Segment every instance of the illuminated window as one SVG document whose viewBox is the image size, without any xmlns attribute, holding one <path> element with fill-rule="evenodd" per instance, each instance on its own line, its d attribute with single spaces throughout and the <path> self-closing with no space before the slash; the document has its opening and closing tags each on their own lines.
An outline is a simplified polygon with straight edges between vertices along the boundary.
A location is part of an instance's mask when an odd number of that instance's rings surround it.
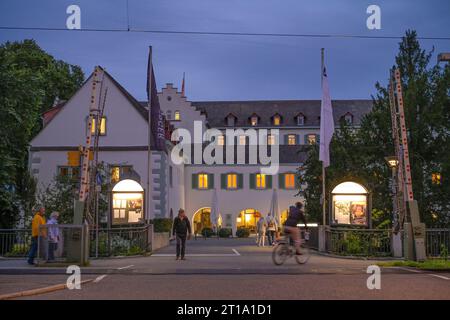
<svg viewBox="0 0 450 320">
<path fill-rule="evenodd" d="M 201 189 L 208 189 L 208 174 L 198 174 L 198 188 Z"/>
<path fill-rule="evenodd" d="M 106 135 L 106 117 L 102 117 L 100 125 L 100 128 L 99 135 L 103 136 Z M 96 119 L 94 118 L 92 118 L 91 134 L 95 134 L 96 132 Z"/>
<path fill-rule="evenodd" d="M 296 145 L 296 135 L 290 135 L 292 134 L 288 135 L 288 145 Z"/>
<path fill-rule="evenodd" d="M 266 175 L 264 174 L 256 174 L 256 188 L 261 189 L 265 189 L 266 187 Z"/>
<path fill-rule="evenodd" d="M 275 145 L 275 135 L 269 134 L 267 137 L 267 144 L 270 145 Z"/>
<path fill-rule="evenodd" d="M 59 166 L 58 169 L 58 175 L 61 177 L 66 177 L 71 179 L 72 180 L 78 180 L 80 177 L 80 167 L 78 166 Z"/>
<path fill-rule="evenodd" d="M 180 111 L 178 111 L 178 110 L 174 112 L 174 120 L 179 121 L 181 120 Z"/>
<path fill-rule="evenodd" d="M 317 142 L 317 138 L 315 134 L 310 134 L 308 135 L 307 135 L 306 139 L 307 144 L 312 145 L 316 144 Z"/>
<path fill-rule="evenodd" d="M 273 125 L 275 126 L 279 126 L 281 122 L 281 117 L 279 115 L 275 115 L 273 119 Z"/>
<path fill-rule="evenodd" d="M 118 224 L 139 223 L 143 217 L 143 189 L 138 182 L 129 179 L 125 179 L 116 184 L 112 191 L 112 224 Z"/>
<path fill-rule="evenodd" d="M 223 146 L 225 143 L 225 138 L 222 134 L 221 136 L 218 136 L 217 139 L 217 144 L 221 146 Z"/>
<path fill-rule="evenodd" d="M 251 126 L 257 126 L 258 124 L 258 117 L 255 115 L 256 116 L 252 116 L 251 119 Z"/>
<path fill-rule="evenodd" d="M 123 179 L 124 177 L 125 176 L 130 174 L 132 170 L 132 166 L 122 166 L 118 165 L 116 166 L 112 166 L 110 167 L 111 183 L 116 183 Z"/>
<path fill-rule="evenodd" d="M 432 183 L 436 185 L 440 185 L 441 183 L 441 174 L 439 173 L 433 173 L 432 176 Z"/>
<path fill-rule="evenodd" d="M 239 145 L 246 145 L 246 137 L 245 135 L 241 135 L 240 137 L 239 135 Z"/>
<path fill-rule="evenodd" d="M 295 174 L 293 173 L 286 173 L 284 176 L 284 180 L 285 188 L 288 189 L 294 189 L 295 187 Z"/>
<path fill-rule="evenodd" d="M 227 188 L 230 189 L 236 189 L 237 187 L 237 174 L 228 174 L 227 177 Z"/>
</svg>

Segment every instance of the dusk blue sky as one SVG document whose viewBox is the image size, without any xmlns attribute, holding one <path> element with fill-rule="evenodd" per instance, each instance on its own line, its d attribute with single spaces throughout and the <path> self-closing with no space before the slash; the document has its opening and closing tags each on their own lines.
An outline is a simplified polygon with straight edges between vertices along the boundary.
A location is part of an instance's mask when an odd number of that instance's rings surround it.
<svg viewBox="0 0 450 320">
<path fill-rule="evenodd" d="M 159 90 L 168 81 L 181 88 L 182 73 L 186 71 L 186 91 L 189 101 L 212 100 L 320 99 L 320 47 L 326 48 L 326 60 L 332 99 L 366 99 L 375 93 L 374 84 L 378 81 L 385 83 L 397 52 L 399 40 L 383 39 L 346 39 L 247 37 L 137 33 L 50 31 L 32 31 L 0 30 L 0 42 L 33 38 L 45 50 L 56 58 L 81 66 L 87 77 L 97 64 L 101 65 L 138 99 L 145 99 L 146 70 L 148 46 L 153 45 L 155 70 Z M 403 36 L 406 29 L 415 29 L 421 37 L 450 37 L 450 0 L 388 0 L 384 1 L 346 0 L 129 0 L 130 28 L 135 29 L 235 32 L 321 34 L 342 34 Z M 66 28 L 66 9 L 71 3 L 81 6 L 82 28 L 98 28 L 127 29 L 126 0 L 28 0 L 0 0 L 0 25 L 5 26 Z M 367 8 L 371 3 L 381 6 L 382 30 L 368 30 L 366 26 Z M 435 47 L 435 52 L 450 52 L 450 41 L 422 40 L 422 45 L 428 49 Z M 432 63 L 437 62 L 434 55 Z"/>
</svg>

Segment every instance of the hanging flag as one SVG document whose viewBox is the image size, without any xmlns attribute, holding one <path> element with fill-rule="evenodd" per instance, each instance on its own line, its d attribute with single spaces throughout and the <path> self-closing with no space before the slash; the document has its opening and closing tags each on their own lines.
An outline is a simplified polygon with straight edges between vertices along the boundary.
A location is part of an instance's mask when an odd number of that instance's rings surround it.
<svg viewBox="0 0 450 320">
<path fill-rule="evenodd" d="M 320 130 L 320 143 L 319 160 L 323 162 L 323 168 L 330 166 L 330 144 L 332 137 L 334 133 L 334 121 L 331 100 L 329 92 L 328 78 L 326 72 L 326 68 L 323 68 L 322 77 L 322 98 L 321 107 Z"/>
<path fill-rule="evenodd" d="M 185 73 L 183 72 L 182 87 L 182 96 L 185 97 Z"/>
<path fill-rule="evenodd" d="M 151 45 L 149 51 L 148 65 L 147 80 L 147 94 L 149 113 L 149 122 L 151 125 L 151 150 L 165 151 L 165 120 L 160 108 L 159 101 L 157 94 L 156 82 L 152 62 Z"/>
</svg>

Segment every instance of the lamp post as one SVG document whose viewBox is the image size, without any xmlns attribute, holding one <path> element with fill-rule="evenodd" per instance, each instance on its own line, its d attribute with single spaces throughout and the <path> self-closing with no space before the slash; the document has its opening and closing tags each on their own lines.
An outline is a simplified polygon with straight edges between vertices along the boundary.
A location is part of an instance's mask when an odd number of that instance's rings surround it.
<svg viewBox="0 0 450 320">
<path fill-rule="evenodd" d="M 397 191 L 397 185 L 398 185 L 396 177 L 397 177 L 397 170 L 399 162 L 396 156 L 388 156 L 390 157 L 385 157 L 385 159 L 392 172 L 392 183 L 391 188 L 393 196 L 393 223 L 394 231 L 398 231 L 399 227 L 398 215 L 397 196 L 398 196 Z"/>
</svg>

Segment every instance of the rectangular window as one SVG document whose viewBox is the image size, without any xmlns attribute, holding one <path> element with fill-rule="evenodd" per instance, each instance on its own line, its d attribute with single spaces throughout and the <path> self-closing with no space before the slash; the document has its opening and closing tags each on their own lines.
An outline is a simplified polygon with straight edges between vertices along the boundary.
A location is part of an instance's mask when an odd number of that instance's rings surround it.
<svg viewBox="0 0 450 320">
<path fill-rule="evenodd" d="M 317 142 L 316 135 L 314 134 L 311 134 L 307 135 L 307 144 L 312 145 L 316 144 Z"/>
<path fill-rule="evenodd" d="M 274 126 L 279 126 L 281 121 L 281 120 L 279 116 L 275 116 L 273 122 Z"/>
<path fill-rule="evenodd" d="M 239 135 L 239 145 L 246 145 L 246 137 L 245 135 L 241 135 L 240 137 Z"/>
<path fill-rule="evenodd" d="M 132 166 L 111 166 L 110 169 L 110 175 L 111 183 L 116 183 L 123 179 L 124 176 L 131 174 L 132 168 Z"/>
<path fill-rule="evenodd" d="M 297 119 L 297 125 L 299 126 L 303 126 L 304 124 L 304 118 L 305 120 L 304 116 L 298 116 Z"/>
<path fill-rule="evenodd" d="M 441 183 L 441 174 L 439 173 L 432 173 L 432 183 L 436 185 L 440 185 Z"/>
<path fill-rule="evenodd" d="M 78 180 L 80 177 L 80 167 L 78 166 L 59 166 L 58 169 L 58 175 L 62 177 L 67 177 L 73 180 Z"/>
<path fill-rule="evenodd" d="M 100 126 L 99 131 L 100 129 L 99 135 L 102 136 L 106 135 L 106 117 L 102 117 L 101 119 Z M 91 134 L 95 134 L 96 132 L 96 119 L 94 118 L 92 118 Z"/>
<path fill-rule="evenodd" d="M 251 118 L 251 124 L 252 126 L 256 126 L 258 123 L 258 117 L 254 116 L 252 117 Z"/>
<path fill-rule="evenodd" d="M 271 134 L 270 133 L 267 137 L 268 141 L 267 139 L 267 144 L 270 145 L 275 145 L 275 136 Z"/>
<path fill-rule="evenodd" d="M 208 189 L 208 174 L 198 174 L 198 188 L 201 189 Z"/>
<path fill-rule="evenodd" d="M 179 121 L 181 120 L 180 111 L 175 111 L 174 114 L 174 120 Z"/>
<path fill-rule="evenodd" d="M 266 187 L 266 175 L 264 174 L 256 174 L 256 188 L 261 189 L 265 189 Z"/>
<path fill-rule="evenodd" d="M 290 135 L 292 134 L 288 135 L 288 145 L 296 145 L 296 135 Z"/>
<path fill-rule="evenodd" d="M 225 138 L 222 134 L 221 136 L 218 136 L 217 139 L 217 143 L 219 146 L 223 146 L 225 143 Z"/>
<path fill-rule="evenodd" d="M 237 189 L 237 174 L 228 174 L 227 177 L 227 188 L 230 189 Z"/>
<path fill-rule="evenodd" d="M 294 189 L 295 187 L 295 174 L 293 173 L 286 173 L 284 176 L 285 188 L 288 189 Z"/>
</svg>

